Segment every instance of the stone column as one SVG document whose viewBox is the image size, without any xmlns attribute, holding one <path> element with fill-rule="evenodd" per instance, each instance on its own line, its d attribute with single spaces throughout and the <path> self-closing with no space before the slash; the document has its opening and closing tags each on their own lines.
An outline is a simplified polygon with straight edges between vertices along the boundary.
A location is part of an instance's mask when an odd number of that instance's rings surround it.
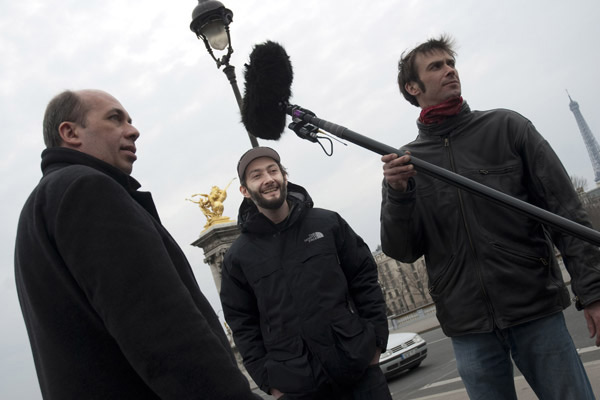
<svg viewBox="0 0 600 400">
<path fill-rule="evenodd" d="M 199 238 L 191 245 L 204 249 L 205 262 L 210 266 L 214 281 L 218 292 L 220 292 L 221 284 L 221 272 L 225 253 L 239 235 L 240 231 L 236 221 L 231 222 L 216 224 L 210 227 L 205 231 L 201 233 Z"/>
<path fill-rule="evenodd" d="M 221 273 L 225 253 L 239 235 L 240 231 L 236 221 L 216 224 L 210 227 L 205 231 L 201 233 L 199 238 L 191 244 L 204 250 L 205 262 L 210 266 L 214 281 L 218 292 L 220 292 L 221 286 Z M 257 385 L 251 378 L 243 365 L 241 356 L 234 343 L 231 331 L 227 325 L 225 325 L 227 335 L 240 369 L 250 383 L 251 389 L 257 389 Z"/>
</svg>

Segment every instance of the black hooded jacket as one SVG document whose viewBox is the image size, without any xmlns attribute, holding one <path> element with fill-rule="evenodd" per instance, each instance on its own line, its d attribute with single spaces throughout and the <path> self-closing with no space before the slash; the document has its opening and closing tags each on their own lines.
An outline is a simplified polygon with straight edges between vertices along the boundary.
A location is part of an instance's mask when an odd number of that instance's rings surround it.
<svg viewBox="0 0 600 400">
<path fill-rule="evenodd" d="M 249 201 L 245 199 L 240 208 L 239 217 L 242 233 L 226 254 L 222 275 L 221 298 L 225 317 L 233 332 L 235 341 L 243 358 L 247 370 L 261 389 L 268 393 L 271 387 L 287 393 L 300 393 L 314 389 L 322 374 L 317 371 L 321 366 L 331 378 L 341 383 L 351 381 L 360 376 L 374 356 L 376 346 L 385 350 L 388 332 L 384 300 L 377 278 L 377 267 L 369 249 L 363 241 L 337 213 L 313 207 L 312 199 L 302 187 L 288 183 L 288 200 L 291 210 L 287 219 L 278 225 L 274 224 Z M 318 360 L 319 367 L 315 367 L 314 360 Z"/>
</svg>

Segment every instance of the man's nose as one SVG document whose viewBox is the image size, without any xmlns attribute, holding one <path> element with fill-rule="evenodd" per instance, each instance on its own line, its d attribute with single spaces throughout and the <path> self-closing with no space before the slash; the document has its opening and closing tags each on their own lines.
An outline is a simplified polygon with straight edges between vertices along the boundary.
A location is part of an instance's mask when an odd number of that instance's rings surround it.
<svg viewBox="0 0 600 400">
<path fill-rule="evenodd" d="M 448 64 L 445 65 L 446 73 L 447 74 L 456 74 L 457 72 L 455 66 Z"/>
<path fill-rule="evenodd" d="M 138 139 L 140 135 L 139 131 L 137 129 L 134 125 L 130 124 L 129 123 L 128 129 L 126 135 L 128 138 L 132 138 L 134 141 Z"/>
<path fill-rule="evenodd" d="M 266 174 L 263 184 L 267 185 L 275 181 L 275 180 L 271 174 Z"/>
</svg>

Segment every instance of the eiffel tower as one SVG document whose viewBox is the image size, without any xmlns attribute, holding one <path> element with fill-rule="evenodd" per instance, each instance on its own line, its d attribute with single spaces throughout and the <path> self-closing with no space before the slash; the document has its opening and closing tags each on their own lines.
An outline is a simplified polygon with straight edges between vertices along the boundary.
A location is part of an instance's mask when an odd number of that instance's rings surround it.
<svg viewBox="0 0 600 400">
<path fill-rule="evenodd" d="M 592 164 L 595 176 L 595 181 L 597 185 L 600 185 L 600 146 L 597 141 L 579 109 L 579 104 L 575 101 L 573 101 L 567 91 L 570 101 L 569 106 L 574 115 L 582 136 Z"/>
</svg>

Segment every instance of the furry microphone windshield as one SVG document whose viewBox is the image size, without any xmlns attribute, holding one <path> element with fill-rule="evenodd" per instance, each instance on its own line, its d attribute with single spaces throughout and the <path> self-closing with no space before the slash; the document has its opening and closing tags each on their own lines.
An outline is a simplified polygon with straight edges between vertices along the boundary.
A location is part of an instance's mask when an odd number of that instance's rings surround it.
<svg viewBox="0 0 600 400">
<path fill-rule="evenodd" d="M 291 86 L 293 79 L 293 73 L 290 59 L 282 46 L 272 41 L 268 41 L 261 44 L 255 45 L 249 57 L 249 63 L 245 65 L 245 90 L 241 111 L 242 121 L 248 132 L 259 138 L 269 140 L 278 140 L 285 128 L 286 118 L 285 108 L 291 95 Z"/>
</svg>

